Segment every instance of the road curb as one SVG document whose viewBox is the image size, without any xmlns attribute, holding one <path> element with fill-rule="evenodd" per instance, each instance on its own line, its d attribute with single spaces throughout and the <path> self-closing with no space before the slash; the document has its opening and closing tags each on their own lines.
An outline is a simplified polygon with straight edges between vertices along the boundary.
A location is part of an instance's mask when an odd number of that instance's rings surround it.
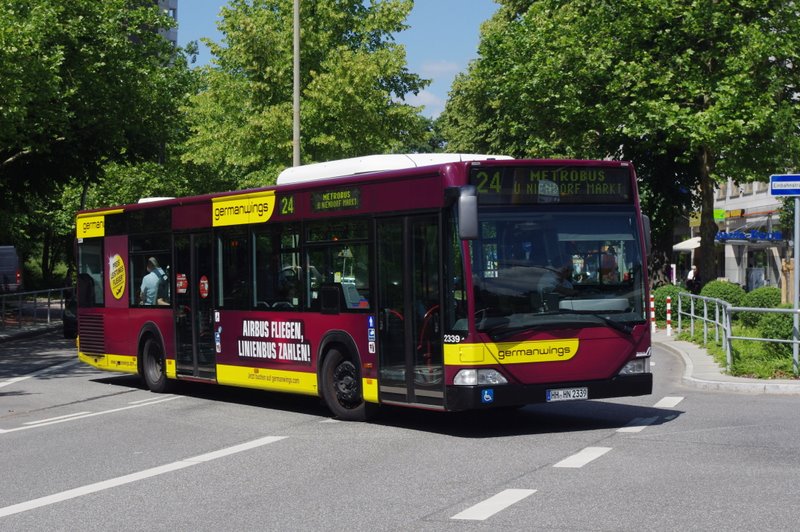
<svg viewBox="0 0 800 532">
<path fill-rule="evenodd" d="M 722 391 L 742 393 L 754 395 L 800 395 L 800 380 L 796 383 L 768 382 L 770 381 L 758 382 L 701 379 L 693 376 L 694 370 L 694 364 L 690 356 L 682 350 L 666 342 L 656 342 L 653 343 L 681 357 L 684 363 L 684 370 L 681 381 L 685 385 L 707 391 Z M 722 376 L 731 379 L 737 379 L 737 377 Z"/>
</svg>

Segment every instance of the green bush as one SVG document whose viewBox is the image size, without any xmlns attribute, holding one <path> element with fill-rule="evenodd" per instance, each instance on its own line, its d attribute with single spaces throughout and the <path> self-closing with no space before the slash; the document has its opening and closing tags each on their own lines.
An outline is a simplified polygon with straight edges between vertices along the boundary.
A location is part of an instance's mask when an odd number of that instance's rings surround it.
<svg viewBox="0 0 800 532">
<path fill-rule="evenodd" d="M 793 322 L 793 316 L 789 313 L 767 313 L 762 316 L 757 325 L 758 330 L 762 338 L 792 340 Z M 764 343 L 764 353 L 775 358 L 786 358 L 791 359 L 792 355 L 792 344 L 788 343 Z M 776 308 L 793 308 L 793 304 L 781 304 Z"/>
<path fill-rule="evenodd" d="M 672 309 L 672 318 L 673 322 L 677 322 L 677 317 L 678 293 L 683 292 L 687 295 L 681 299 L 683 312 L 688 312 L 690 307 L 690 298 L 688 297 L 688 291 L 684 288 L 679 286 L 669 284 L 659 287 L 653 291 L 656 319 L 660 321 L 666 320 L 666 297 L 669 296 L 673 299 L 671 303 Z"/>
<path fill-rule="evenodd" d="M 701 290 L 700 295 L 711 298 L 720 299 L 734 306 L 742 306 L 741 303 L 745 295 L 744 289 L 740 285 L 725 281 L 715 280 L 706 284 Z"/>
<path fill-rule="evenodd" d="M 756 308 L 776 308 L 780 305 L 781 299 L 780 289 L 776 287 L 764 286 L 747 293 L 743 298 L 740 306 Z M 742 324 L 751 327 L 756 326 L 762 317 L 766 315 L 765 313 L 749 312 L 741 312 L 736 316 Z"/>
</svg>

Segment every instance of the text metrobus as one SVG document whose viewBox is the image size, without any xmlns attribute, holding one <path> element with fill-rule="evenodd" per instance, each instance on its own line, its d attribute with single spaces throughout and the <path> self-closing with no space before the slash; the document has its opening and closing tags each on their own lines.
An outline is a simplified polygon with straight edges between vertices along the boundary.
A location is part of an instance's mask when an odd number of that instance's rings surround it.
<svg viewBox="0 0 800 532">
<path fill-rule="evenodd" d="M 293 168 L 283 172 L 276 187 L 157 201 L 78 213 L 77 228 L 79 359 L 99 369 L 141 374 L 150 390 L 162 392 L 179 379 L 321 396 L 337 418 L 362 420 L 375 404 L 385 403 L 437 410 L 461 410 L 565 400 L 641 395 L 652 392 L 650 333 L 646 317 L 648 220 L 640 213 L 634 168 L 626 162 L 512 159 L 442 155 L 419 166 L 362 173 L 356 169 L 387 164 L 380 156 Z"/>
</svg>

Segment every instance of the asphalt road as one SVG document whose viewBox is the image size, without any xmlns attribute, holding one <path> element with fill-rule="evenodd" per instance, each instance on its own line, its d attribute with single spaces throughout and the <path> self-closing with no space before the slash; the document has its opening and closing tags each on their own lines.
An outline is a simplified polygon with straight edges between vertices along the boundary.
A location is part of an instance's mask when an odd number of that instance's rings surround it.
<svg viewBox="0 0 800 532">
<path fill-rule="evenodd" d="M 76 361 L 71 343 L 53 335 L 0 344 L 0 530 L 690 530 L 793 530 L 797 528 L 797 486 L 800 469 L 800 429 L 797 397 L 705 392 L 680 386 L 681 360 L 664 350 L 654 348 L 655 394 L 646 397 L 530 406 L 515 412 L 450 414 L 387 408 L 371 423 L 335 422 L 318 399 L 202 385 L 182 385 L 173 396 L 148 393 L 135 377 L 99 372 Z"/>
</svg>

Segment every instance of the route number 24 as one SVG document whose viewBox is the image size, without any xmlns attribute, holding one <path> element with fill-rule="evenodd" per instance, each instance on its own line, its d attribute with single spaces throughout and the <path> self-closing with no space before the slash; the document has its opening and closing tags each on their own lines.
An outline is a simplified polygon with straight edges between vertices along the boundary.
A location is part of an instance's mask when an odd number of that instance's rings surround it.
<svg viewBox="0 0 800 532">
<path fill-rule="evenodd" d="M 294 196 L 284 196 L 280 198 L 280 215 L 289 215 L 294 214 L 295 210 L 294 205 Z"/>
<path fill-rule="evenodd" d="M 496 193 L 500 193 L 502 189 L 500 172 L 495 172 L 491 174 L 485 171 L 482 171 L 477 174 L 477 191 L 480 193 L 485 193 L 492 191 Z"/>
</svg>

